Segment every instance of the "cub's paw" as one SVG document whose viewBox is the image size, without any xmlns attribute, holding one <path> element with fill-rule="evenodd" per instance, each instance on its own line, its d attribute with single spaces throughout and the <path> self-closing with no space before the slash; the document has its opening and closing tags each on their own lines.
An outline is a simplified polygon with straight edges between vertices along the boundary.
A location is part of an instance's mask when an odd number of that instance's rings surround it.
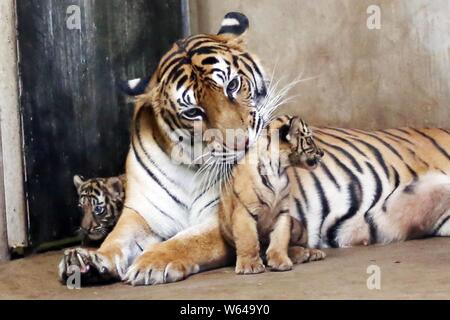
<svg viewBox="0 0 450 320">
<path fill-rule="evenodd" d="M 317 261 L 325 259 L 326 255 L 323 251 L 316 249 L 305 248 L 298 246 L 294 246 L 289 248 L 288 254 L 290 258 L 294 264 L 299 264 L 313 261 Z"/>
<path fill-rule="evenodd" d="M 238 255 L 236 263 L 236 268 L 235 270 L 236 274 L 246 275 L 251 274 L 257 274 L 265 272 L 265 267 L 261 258 L 259 257 L 239 257 Z"/>
<path fill-rule="evenodd" d="M 274 251 L 271 251 L 267 253 L 267 263 L 269 267 L 270 267 L 272 271 L 288 271 L 292 269 L 293 265 L 293 263 L 286 253 L 282 253 Z"/>
<path fill-rule="evenodd" d="M 81 279 L 81 284 L 85 285 L 98 283 L 111 280 L 112 278 L 109 266 L 105 259 L 94 251 L 80 248 L 69 249 L 64 252 L 63 258 L 59 264 L 59 277 L 61 282 L 66 283 L 68 278 L 79 272 Z"/>
<path fill-rule="evenodd" d="M 309 249 L 310 251 L 310 257 L 309 261 L 317 261 L 324 260 L 326 257 L 326 253 L 321 250 L 315 249 Z"/>
<path fill-rule="evenodd" d="M 137 258 L 135 262 L 130 267 L 123 280 L 127 283 L 134 286 L 152 285 L 176 282 L 183 280 L 188 277 L 188 276 L 199 272 L 200 270 L 199 266 L 191 261 L 184 259 L 173 257 L 167 254 L 156 252 L 147 252 Z"/>
</svg>

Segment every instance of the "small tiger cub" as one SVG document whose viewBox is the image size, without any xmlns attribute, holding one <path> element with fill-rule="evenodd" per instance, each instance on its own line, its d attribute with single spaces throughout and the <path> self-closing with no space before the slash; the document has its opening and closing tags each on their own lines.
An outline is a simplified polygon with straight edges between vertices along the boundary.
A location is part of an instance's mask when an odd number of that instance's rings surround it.
<svg viewBox="0 0 450 320">
<path fill-rule="evenodd" d="M 221 230 L 226 240 L 235 247 L 237 256 L 236 269 L 236 274 L 252 274 L 264 272 L 265 266 L 260 256 L 260 246 L 267 247 L 266 254 L 267 266 L 273 271 L 283 271 L 292 270 L 293 264 L 325 259 L 325 253 L 319 250 L 305 248 L 308 240 L 307 231 L 303 224 L 289 214 L 290 198 L 290 187 L 287 171 L 289 167 L 293 166 L 311 170 L 316 168 L 324 155 L 323 151 L 315 144 L 311 130 L 303 120 L 298 117 L 282 116 L 272 122 L 243 160 L 239 162 L 233 170 L 231 178 L 222 189 L 219 207 L 219 213 Z"/>
<path fill-rule="evenodd" d="M 78 205 L 82 211 L 82 216 L 81 225 L 78 232 L 82 234 L 84 239 L 83 243 L 88 243 L 88 240 L 98 242 L 104 240 L 116 224 L 122 212 L 125 196 L 126 176 L 122 175 L 118 177 L 85 179 L 81 176 L 75 175 L 73 181 L 78 193 L 79 199 Z"/>
</svg>

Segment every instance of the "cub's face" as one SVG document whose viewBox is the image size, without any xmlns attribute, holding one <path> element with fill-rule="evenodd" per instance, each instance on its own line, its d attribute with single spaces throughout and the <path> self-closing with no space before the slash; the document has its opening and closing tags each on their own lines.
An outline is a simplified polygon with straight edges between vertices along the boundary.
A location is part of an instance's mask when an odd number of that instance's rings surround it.
<svg viewBox="0 0 450 320">
<path fill-rule="evenodd" d="M 263 107 L 267 92 L 263 70 L 255 58 L 244 49 L 242 36 L 248 29 L 248 19 L 241 14 L 231 13 L 226 16 L 218 35 L 197 35 L 177 42 L 162 59 L 143 96 L 143 103 L 153 108 L 160 132 L 168 138 L 170 147 L 179 146 L 189 155 L 189 150 L 194 145 L 213 143 L 214 149 L 219 154 L 235 155 L 240 158 L 254 142 L 264 126 L 263 115 Z"/>
<path fill-rule="evenodd" d="M 117 223 L 121 213 L 125 196 L 123 183 L 121 179 L 116 177 L 104 179 L 98 178 L 87 180 L 79 176 L 74 176 L 74 183 L 79 197 L 79 201 L 78 205 L 82 212 L 81 226 L 78 231 L 86 238 L 93 241 L 103 240 Z"/>
<path fill-rule="evenodd" d="M 278 130 L 280 139 L 280 152 L 284 154 L 288 159 L 289 165 L 304 168 L 310 170 L 314 170 L 320 163 L 325 154 L 322 149 L 318 147 L 314 140 L 312 131 L 308 125 L 301 118 L 297 117 L 281 116 L 276 119 L 271 123 L 269 128 L 273 130 Z"/>
</svg>

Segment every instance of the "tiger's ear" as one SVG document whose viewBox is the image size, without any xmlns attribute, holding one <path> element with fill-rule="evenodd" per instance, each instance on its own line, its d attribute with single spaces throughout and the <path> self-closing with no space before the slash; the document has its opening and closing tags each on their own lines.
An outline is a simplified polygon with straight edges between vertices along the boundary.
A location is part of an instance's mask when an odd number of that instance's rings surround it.
<svg viewBox="0 0 450 320">
<path fill-rule="evenodd" d="M 249 28 L 249 21 L 247 17 L 243 14 L 238 12 L 231 12 L 227 14 L 222 22 L 221 28 L 218 34 L 219 35 L 229 39 L 229 40 L 238 39 L 242 37 L 246 32 Z"/>
<path fill-rule="evenodd" d="M 114 178 L 109 178 L 107 181 L 107 186 L 111 193 L 115 194 L 116 196 L 121 194 L 123 192 L 124 188 L 124 186 L 122 180 L 118 177 L 112 177 Z"/>
<path fill-rule="evenodd" d="M 293 117 L 290 122 L 289 127 L 289 131 L 286 137 L 286 140 L 290 142 L 292 137 L 293 136 L 298 137 L 299 133 L 299 128 L 300 130 L 302 122 L 301 118 L 297 117 Z"/>
<path fill-rule="evenodd" d="M 75 175 L 73 179 L 74 186 L 76 187 L 77 191 L 79 190 L 81 186 L 85 181 L 84 177 L 83 177 L 79 175 Z"/>
<path fill-rule="evenodd" d="M 121 92 L 129 96 L 135 97 L 136 96 L 144 94 L 147 90 L 148 87 L 151 80 L 151 76 L 148 76 L 144 78 L 139 78 L 131 80 L 125 81 L 118 81 L 117 86 Z"/>
</svg>

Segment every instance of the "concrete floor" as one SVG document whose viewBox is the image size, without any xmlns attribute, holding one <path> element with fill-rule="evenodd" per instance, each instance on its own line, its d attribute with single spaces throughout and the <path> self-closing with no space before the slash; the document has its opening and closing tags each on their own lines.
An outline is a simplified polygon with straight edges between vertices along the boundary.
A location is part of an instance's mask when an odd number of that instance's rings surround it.
<svg viewBox="0 0 450 320">
<path fill-rule="evenodd" d="M 268 273 L 252 276 L 236 276 L 231 268 L 216 270 L 194 276 L 183 282 L 161 286 L 135 288 L 122 284 L 70 290 L 57 281 L 56 266 L 61 256 L 60 252 L 48 253 L 0 265 L 0 299 L 234 299 L 391 299 L 450 299 L 450 240 L 441 238 L 407 242 L 383 247 L 379 246 L 334 250 L 327 250 L 328 258 L 324 261 L 296 266 L 293 271 L 282 273 Z M 368 276 L 367 269 L 371 264 L 381 267 L 381 290 L 368 290 L 366 283 Z"/>
</svg>

